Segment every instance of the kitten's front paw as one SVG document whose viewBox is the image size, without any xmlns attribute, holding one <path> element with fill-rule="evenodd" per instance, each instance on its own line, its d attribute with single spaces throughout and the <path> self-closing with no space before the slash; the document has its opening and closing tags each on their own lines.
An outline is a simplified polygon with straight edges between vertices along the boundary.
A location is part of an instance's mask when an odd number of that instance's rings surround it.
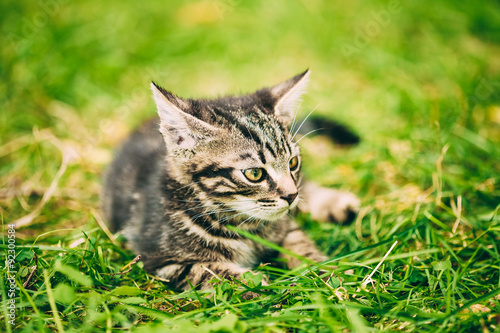
<svg viewBox="0 0 500 333">
<path fill-rule="evenodd" d="M 342 223 L 347 222 L 352 222 L 359 210 L 360 205 L 360 201 L 354 194 L 318 186 L 310 196 L 308 202 L 310 212 L 313 219 L 321 221 L 332 222 L 338 222 Z"/>
</svg>

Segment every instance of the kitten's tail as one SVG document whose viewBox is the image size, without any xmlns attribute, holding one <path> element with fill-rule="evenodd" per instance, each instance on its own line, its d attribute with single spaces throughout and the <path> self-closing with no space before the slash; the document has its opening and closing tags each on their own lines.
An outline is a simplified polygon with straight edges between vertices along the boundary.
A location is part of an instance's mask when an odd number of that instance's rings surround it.
<svg viewBox="0 0 500 333">
<path fill-rule="evenodd" d="M 354 145 L 360 143 L 360 138 L 358 134 L 357 134 L 347 126 L 336 121 L 321 117 L 309 117 L 301 126 L 298 132 L 300 136 L 308 135 L 306 136 L 325 135 L 335 143 L 343 145 Z"/>
</svg>

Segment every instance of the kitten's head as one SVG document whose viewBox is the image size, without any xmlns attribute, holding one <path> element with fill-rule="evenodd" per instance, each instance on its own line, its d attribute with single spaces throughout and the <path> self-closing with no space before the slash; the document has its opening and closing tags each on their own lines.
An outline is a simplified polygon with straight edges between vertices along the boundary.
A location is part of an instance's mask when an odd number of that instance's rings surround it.
<svg viewBox="0 0 500 333">
<path fill-rule="evenodd" d="M 153 83 L 151 86 L 160 118 L 160 130 L 166 142 L 168 169 L 169 175 L 178 181 L 181 185 L 193 188 L 193 194 L 205 207 L 231 222 L 238 223 L 264 220 L 271 221 L 279 219 L 297 205 L 299 174 L 301 163 L 298 144 L 294 143 L 289 128 L 292 124 L 297 107 L 309 77 L 309 71 L 306 71 L 274 87 L 262 89 L 252 94 L 236 97 L 227 97 L 211 100 L 193 100 L 180 98 Z"/>
</svg>

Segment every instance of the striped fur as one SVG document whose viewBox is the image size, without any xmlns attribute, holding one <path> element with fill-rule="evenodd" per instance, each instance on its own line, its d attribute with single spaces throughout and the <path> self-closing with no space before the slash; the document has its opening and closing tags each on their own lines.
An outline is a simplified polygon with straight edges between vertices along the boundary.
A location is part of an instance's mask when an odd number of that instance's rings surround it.
<svg viewBox="0 0 500 333">
<path fill-rule="evenodd" d="M 230 231 L 226 226 L 231 225 L 248 231 L 318 261 L 326 259 L 289 218 L 289 212 L 296 207 L 299 200 L 298 187 L 300 180 L 300 151 L 289 130 L 296 108 L 309 76 L 308 70 L 274 87 L 262 89 L 249 95 L 208 100 L 182 99 L 152 83 L 153 95 L 157 105 L 159 117 L 146 123 L 124 143 L 106 175 L 103 206 L 112 230 L 123 232 L 137 254 L 141 254 L 147 270 L 169 280 L 173 287 L 184 289 L 189 287 L 187 281 L 205 289 L 214 275 L 228 278 L 237 277 L 264 261 L 276 256 L 274 251 Z M 261 170 L 262 176 L 257 182 L 246 176 L 245 170 Z M 294 266 L 299 263 L 291 259 L 288 264 Z M 298 164 L 291 168 L 293 158 Z"/>
</svg>

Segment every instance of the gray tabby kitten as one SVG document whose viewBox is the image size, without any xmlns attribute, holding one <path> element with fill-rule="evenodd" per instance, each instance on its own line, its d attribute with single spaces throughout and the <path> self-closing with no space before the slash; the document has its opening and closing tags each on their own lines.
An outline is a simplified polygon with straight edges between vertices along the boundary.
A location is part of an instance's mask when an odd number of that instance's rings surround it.
<svg viewBox="0 0 500 333">
<path fill-rule="evenodd" d="M 104 209 L 112 231 L 122 231 L 136 253 L 141 255 L 147 271 L 168 280 L 174 288 L 189 289 L 188 279 L 192 284 L 201 288 L 208 288 L 214 274 L 226 278 L 237 278 L 263 261 L 279 256 L 288 259 L 288 267 L 295 267 L 302 263 L 297 259 L 285 256 L 229 230 L 226 226 L 231 225 L 252 233 L 317 262 L 328 259 L 298 227 L 289 214 L 301 201 L 300 210 L 311 213 L 314 219 L 342 221 L 359 208 L 359 200 L 352 194 L 324 188 L 305 182 L 301 185 L 301 161 L 299 148 L 289 130 L 299 101 L 309 78 L 308 70 L 272 88 L 265 88 L 248 95 L 207 100 L 182 99 L 152 83 L 153 96 L 157 106 L 159 118 L 147 122 L 126 141 L 118 153 L 105 178 Z"/>
</svg>

